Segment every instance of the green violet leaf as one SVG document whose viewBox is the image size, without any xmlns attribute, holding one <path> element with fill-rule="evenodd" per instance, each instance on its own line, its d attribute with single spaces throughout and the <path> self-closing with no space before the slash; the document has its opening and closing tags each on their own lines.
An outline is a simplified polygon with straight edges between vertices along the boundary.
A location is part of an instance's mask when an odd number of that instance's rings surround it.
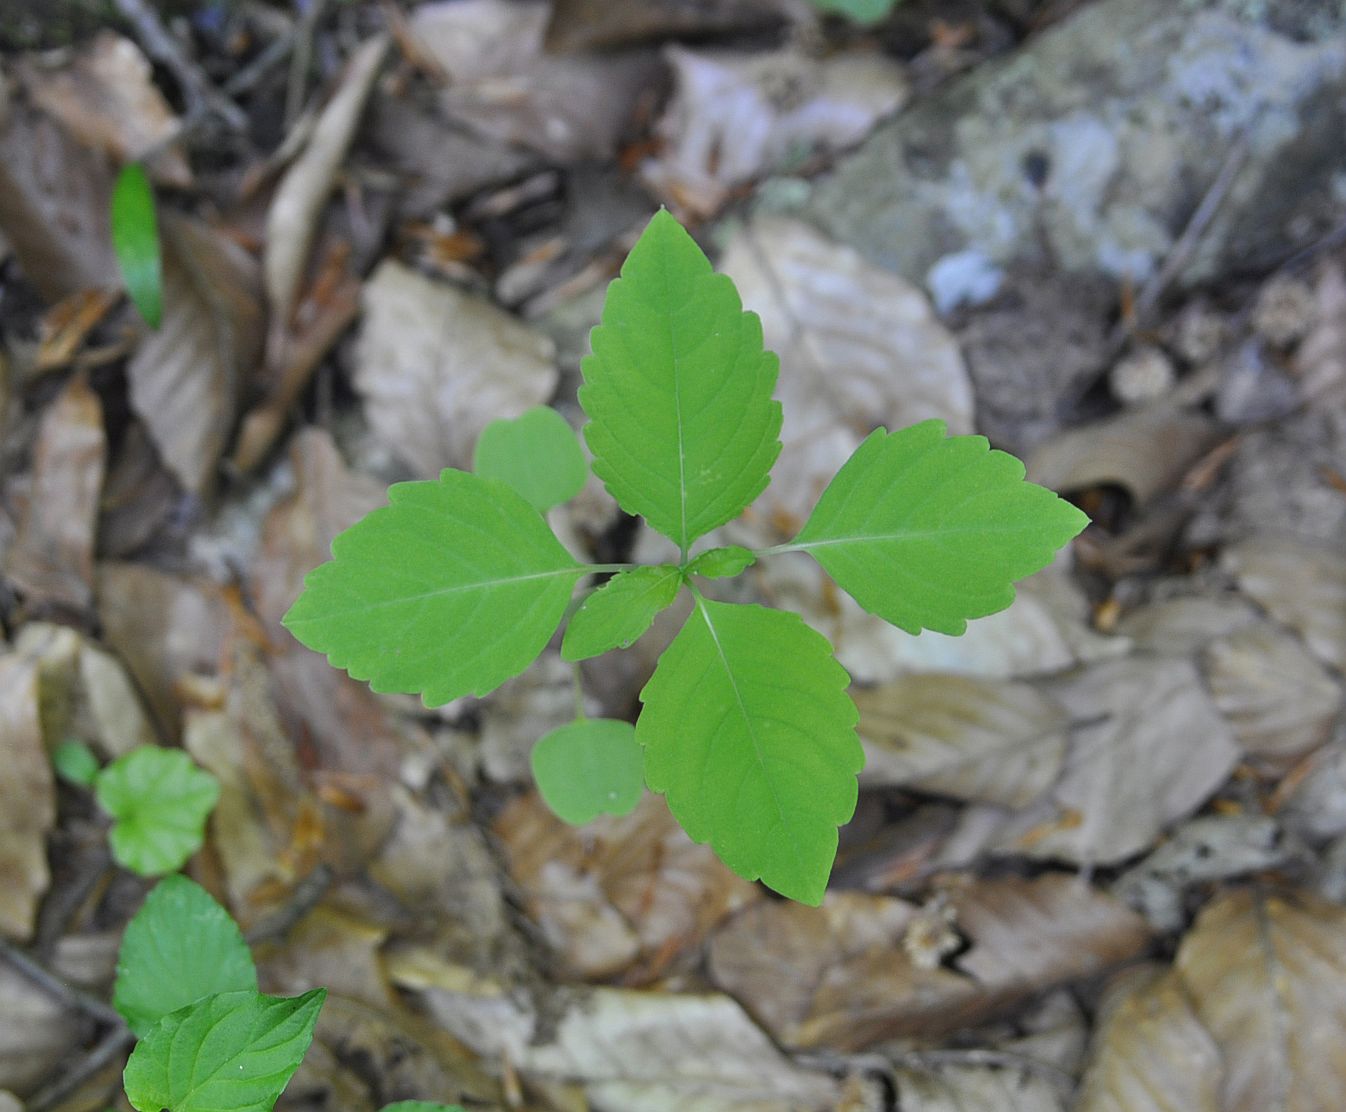
<svg viewBox="0 0 1346 1112">
<path fill-rule="evenodd" d="M 177 871 L 203 845 L 205 824 L 219 797 L 219 784 L 212 775 L 198 767 L 184 751 L 142 745 L 109 764 L 97 774 L 94 786 L 97 803 L 115 820 L 108 837 L 113 856 L 124 867 L 146 877 Z"/>
<path fill-rule="evenodd" d="M 571 825 L 582 825 L 602 814 L 625 815 L 635 808 L 643 792 L 642 758 L 634 727 L 628 722 L 609 719 L 582 719 L 554 729 L 539 740 L 532 751 L 531 762 L 534 776 L 544 800 L 556 815 Z"/>
</svg>

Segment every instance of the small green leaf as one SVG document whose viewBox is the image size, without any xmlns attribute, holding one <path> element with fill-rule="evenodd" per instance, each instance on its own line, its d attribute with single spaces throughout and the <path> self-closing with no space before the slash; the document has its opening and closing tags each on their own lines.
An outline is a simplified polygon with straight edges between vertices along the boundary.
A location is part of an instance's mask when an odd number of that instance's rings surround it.
<svg viewBox="0 0 1346 1112">
<path fill-rule="evenodd" d="M 142 1037 L 163 1017 L 205 997 L 219 992 L 257 990 L 257 977 L 250 951 L 234 919 L 200 885 L 179 874 L 160 880 L 125 929 L 118 957 L 113 1004 L 134 1032 Z"/>
<path fill-rule="evenodd" d="M 333 540 L 334 559 L 308 574 L 304 591 L 282 621 L 298 640 L 380 692 L 421 693 L 427 706 L 437 706 L 467 694 L 484 695 L 524 669 L 540 654 L 562 618 L 574 585 L 586 572 L 563 548 L 534 508 L 503 482 L 448 468 L 438 480 L 395 484 L 389 491 L 390 505 L 375 510 Z"/>
<path fill-rule="evenodd" d="M 200 768 L 181 750 L 142 746 L 108 764 L 95 779 L 95 796 L 100 806 L 116 821 L 108 835 L 113 856 L 124 868 L 145 876 L 161 875 L 177 870 L 202 846 L 206 821 L 219 798 L 219 784 L 213 776 Z"/>
<path fill-rule="evenodd" d="M 1024 481 L 1024 465 L 1010 454 L 991 449 L 983 436 L 946 436 L 942 421 L 927 421 L 891 434 L 877 428 L 857 449 L 826 488 L 804 528 L 787 548 L 809 552 L 861 606 L 911 634 L 926 628 L 955 636 L 965 631 L 966 621 L 1008 608 L 1015 596 L 1012 584 L 1050 564 L 1056 551 L 1089 524 L 1086 515 L 1047 489 Z"/>
<path fill-rule="evenodd" d="M 466 1112 L 460 1105 L 446 1105 L 437 1103 L 421 1101 L 401 1101 L 384 1107 L 380 1112 Z"/>
<path fill-rule="evenodd" d="M 251 990 L 215 994 L 165 1017 L 138 1043 L 123 1073 L 124 1088 L 132 1106 L 143 1112 L 270 1112 L 306 1053 L 327 990 L 318 988 L 295 998 L 270 997 Z"/>
<path fill-rule="evenodd" d="M 571 825 L 583 825 L 601 814 L 625 815 L 635 808 L 643 792 L 642 758 L 634 727 L 629 722 L 607 719 L 581 719 L 553 730 L 539 739 L 532 752 L 531 763 L 535 779 L 544 800 L 556 815 Z"/>
<path fill-rule="evenodd" d="M 674 601 L 681 583 L 680 572 L 676 566 L 662 565 L 657 567 L 639 567 L 620 572 L 590 595 L 571 618 L 562 642 L 561 656 L 568 661 L 581 661 L 616 648 L 626 648 L 649 628 L 657 614 Z"/>
<path fill-rule="evenodd" d="M 851 818 L 857 801 L 857 776 L 865 758 L 854 728 L 858 715 L 846 692 L 850 678 L 834 658 L 828 641 L 793 614 L 754 606 L 719 603 L 698 598 L 696 608 L 663 656 L 640 696 L 644 707 L 635 731 L 645 753 L 645 779 L 651 790 L 665 794 L 671 812 L 694 842 L 708 842 L 725 864 L 745 879 L 757 879 L 783 895 L 815 906 L 821 902 L 838 844 L 837 827 Z"/>
<path fill-rule="evenodd" d="M 861 26 L 871 26 L 884 20 L 901 0 L 812 0 L 814 6 L 825 12 L 835 12 L 843 15 Z"/>
<path fill-rule="evenodd" d="M 755 554 L 747 548 L 737 545 L 713 548 L 702 553 L 689 563 L 687 573 L 713 579 L 732 577 L 741 573 L 758 559 Z"/>
<path fill-rule="evenodd" d="M 651 526 L 677 543 L 685 554 L 694 539 L 735 517 L 763 491 L 780 448 L 781 408 L 772 398 L 778 363 L 774 354 L 764 351 L 761 324 L 755 314 L 744 311 L 731 279 L 714 273 L 704 254 L 675 218 L 661 210 L 650 222 L 608 290 L 601 324 L 591 334 L 592 354 L 583 360 L 579 400 L 590 420 L 583 433 L 594 456 L 594 471 L 625 510 L 645 517 Z"/>
<path fill-rule="evenodd" d="M 86 743 L 77 739 L 69 739 L 59 744 L 52 755 L 53 765 L 59 776 L 69 782 L 86 787 L 91 786 L 100 768 L 100 763 L 97 757 Z"/>
<path fill-rule="evenodd" d="M 474 451 L 473 470 L 480 475 L 507 483 L 542 513 L 572 498 L 583 487 L 588 471 L 586 458 L 577 436 L 563 416 L 550 407 L 538 406 L 513 419 L 498 419 L 488 424 L 481 433 Z"/>
<path fill-rule="evenodd" d="M 162 318 L 162 260 L 153 190 L 145 172 L 139 164 L 130 163 L 121 170 L 114 185 L 110 209 L 111 236 L 114 249 L 130 298 L 142 317 L 151 328 L 158 328 Z"/>
</svg>

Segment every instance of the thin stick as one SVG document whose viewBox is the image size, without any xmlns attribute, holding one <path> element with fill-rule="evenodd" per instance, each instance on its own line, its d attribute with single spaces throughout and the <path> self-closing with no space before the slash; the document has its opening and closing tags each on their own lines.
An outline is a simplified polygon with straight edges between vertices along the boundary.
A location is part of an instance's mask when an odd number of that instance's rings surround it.
<svg viewBox="0 0 1346 1112">
<path fill-rule="evenodd" d="M 129 1028 L 124 1026 L 111 1030 L 72 1066 L 65 1068 L 57 1079 L 30 1098 L 27 1105 L 28 1112 L 47 1112 L 61 1103 L 71 1093 L 93 1076 L 134 1042 L 134 1035 Z"/>
<path fill-rule="evenodd" d="M 50 995 L 73 1009 L 79 1010 L 104 1023 L 124 1027 L 124 1021 L 118 1012 L 109 1005 L 90 994 L 71 985 L 36 961 L 27 954 L 4 939 L 0 939 L 0 957 Z"/>
</svg>

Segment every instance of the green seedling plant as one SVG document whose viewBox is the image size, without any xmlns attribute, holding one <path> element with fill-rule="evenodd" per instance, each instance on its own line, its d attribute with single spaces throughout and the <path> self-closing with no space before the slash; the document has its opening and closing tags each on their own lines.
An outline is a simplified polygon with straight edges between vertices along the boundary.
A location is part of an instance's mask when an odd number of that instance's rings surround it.
<svg viewBox="0 0 1346 1112">
<path fill-rule="evenodd" d="M 881 22 L 889 16 L 901 0 L 812 0 L 813 5 L 823 12 L 840 14 L 857 24 L 863 26 L 872 26 Z"/>
<path fill-rule="evenodd" d="M 129 163 L 120 172 L 114 184 L 109 214 L 112 243 L 128 294 L 140 315 L 151 328 L 157 329 L 161 323 L 163 306 L 163 273 L 157 215 L 153 188 L 143 167 L 137 163 Z"/>
<path fill-rule="evenodd" d="M 967 621 L 1008 607 L 1014 582 L 1039 570 L 1088 523 L 1083 513 L 1048 490 L 1025 481 L 1022 463 L 976 436 L 952 436 L 934 419 L 894 432 L 876 427 L 838 472 L 793 540 L 757 552 L 734 546 L 704 547 L 707 535 L 739 516 L 763 491 L 780 450 L 781 406 L 772 397 L 779 361 L 764 348 L 761 325 L 673 216 L 661 210 L 648 225 L 609 290 L 578 393 L 593 470 L 622 508 L 673 542 L 679 559 L 659 567 L 580 563 L 555 537 L 543 513 L 578 489 L 585 476 L 579 447 L 550 416 L 532 415 L 484 435 L 475 473 L 446 468 L 436 480 L 394 484 L 384 505 L 334 539 L 332 560 L 313 570 L 283 622 L 298 639 L 379 692 L 419 693 L 428 707 L 489 693 L 540 655 L 569 612 L 560 654 L 576 662 L 632 644 L 681 593 L 690 596 L 692 610 L 641 692 L 636 725 L 582 719 L 541 739 L 533 762 L 540 789 L 561 817 L 577 822 L 633 808 L 643 778 L 694 841 L 707 844 L 735 872 L 806 904 L 820 904 L 837 850 L 838 830 L 854 813 L 863 758 L 848 678 L 826 638 L 791 612 L 710 598 L 704 581 L 739 574 L 760 559 L 807 552 L 859 605 L 905 631 L 961 634 Z M 597 574 L 612 575 L 572 610 L 575 587 Z"/>
<path fill-rule="evenodd" d="M 57 771 L 67 780 L 91 788 L 100 807 L 114 820 L 109 832 L 109 844 L 115 862 L 130 871 L 149 878 L 178 871 L 203 845 L 206 822 L 219 799 L 219 782 L 181 750 L 140 745 L 100 769 L 98 759 L 84 743 L 72 739 L 59 746 L 52 757 Z"/>
<path fill-rule="evenodd" d="M 122 1076 L 129 1103 L 141 1112 L 269 1112 L 297 1070 L 310 1045 L 327 990 L 320 988 L 289 998 L 260 993 L 256 969 L 248 945 L 233 918 L 199 884 L 177 874 L 158 882 L 125 930 L 118 957 L 113 1004 L 138 1039 Z M 464 1112 L 460 1107 L 406 1100 L 386 1107 L 382 1112 Z"/>
</svg>

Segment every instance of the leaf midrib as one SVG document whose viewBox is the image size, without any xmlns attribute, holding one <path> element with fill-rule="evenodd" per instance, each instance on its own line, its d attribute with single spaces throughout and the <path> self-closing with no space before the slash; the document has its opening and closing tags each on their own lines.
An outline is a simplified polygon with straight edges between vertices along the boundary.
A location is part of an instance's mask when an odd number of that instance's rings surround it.
<svg viewBox="0 0 1346 1112">
<path fill-rule="evenodd" d="M 445 596 L 472 591 L 484 591 L 520 583 L 566 576 L 578 576 L 586 570 L 581 566 L 570 568 L 497 579 L 480 581 L 440 588 L 414 595 L 403 595 L 396 598 L 369 603 L 356 607 L 347 607 L 340 610 L 343 616 L 371 611 L 392 606 L 399 606 Z M 328 615 L 296 619 L 296 624 L 324 620 Z"/>
</svg>

